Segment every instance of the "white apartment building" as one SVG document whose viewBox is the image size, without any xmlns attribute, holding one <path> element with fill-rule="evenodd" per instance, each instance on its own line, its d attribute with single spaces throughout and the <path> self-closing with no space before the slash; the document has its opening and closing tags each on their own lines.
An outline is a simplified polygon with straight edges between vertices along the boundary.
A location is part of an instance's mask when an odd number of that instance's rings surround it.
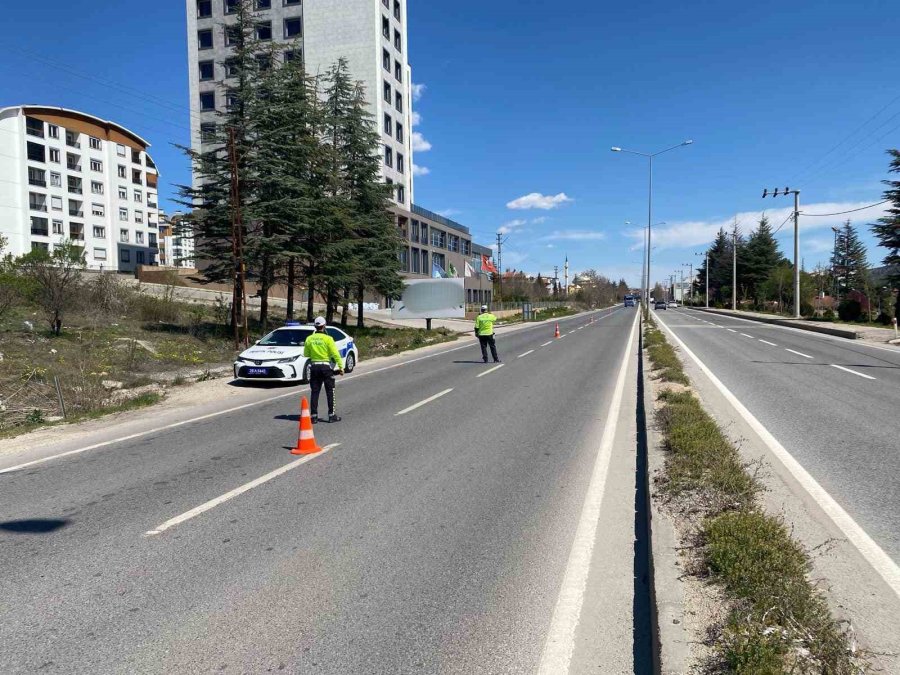
<svg viewBox="0 0 900 675">
<path fill-rule="evenodd" d="M 182 268 L 190 269 L 194 267 L 194 239 L 182 231 L 181 224 L 183 217 L 183 213 L 177 212 L 170 217 L 164 212 L 160 210 L 158 227 L 159 235 L 159 265 L 163 267 Z"/>
<path fill-rule="evenodd" d="M 84 248 L 88 268 L 127 272 L 142 264 L 156 265 L 157 247 L 158 200 L 157 195 L 158 172 L 146 150 L 150 145 L 136 134 L 119 125 L 81 112 L 51 106 L 26 105 L 0 108 L 0 233 L 9 240 L 9 252 L 17 256 L 38 248 L 49 249 L 67 239 Z"/>
<path fill-rule="evenodd" d="M 412 111 L 411 72 L 408 59 L 406 0 L 255 0 L 258 39 L 284 45 L 283 58 L 302 58 L 309 74 L 323 73 L 340 58 L 346 59 L 352 77 L 363 83 L 374 120 L 381 130 L 384 180 L 395 185 L 395 203 L 408 211 L 413 203 Z M 216 124 L 216 112 L 224 109 L 226 98 L 226 62 L 230 52 L 226 28 L 237 0 L 187 0 L 187 13 L 191 108 L 192 146 L 200 149 L 202 127 Z"/>
</svg>

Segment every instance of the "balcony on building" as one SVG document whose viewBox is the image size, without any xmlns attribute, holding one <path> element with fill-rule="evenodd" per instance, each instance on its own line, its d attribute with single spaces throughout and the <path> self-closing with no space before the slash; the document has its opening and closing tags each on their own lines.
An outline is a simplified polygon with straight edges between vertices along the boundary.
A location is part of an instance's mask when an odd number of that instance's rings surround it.
<svg viewBox="0 0 900 675">
<path fill-rule="evenodd" d="M 75 132 L 66 130 L 66 145 L 70 147 L 77 148 L 81 147 L 79 139 L 79 134 Z"/>
</svg>

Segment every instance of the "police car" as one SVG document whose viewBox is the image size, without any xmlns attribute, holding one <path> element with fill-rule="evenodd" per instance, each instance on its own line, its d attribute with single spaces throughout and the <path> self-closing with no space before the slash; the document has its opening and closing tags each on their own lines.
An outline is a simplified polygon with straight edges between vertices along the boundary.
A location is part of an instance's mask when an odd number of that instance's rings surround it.
<svg viewBox="0 0 900 675">
<path fill-rule="evenodd" d="M 309 382 L 311 364 L 303 355 L 305 339 L 316 330 L 310 325 L 302 325 L 296 322 L 288 322 L 285 327 L 274 330 L 239 355 L 234 364 L 234 378 L 242 381 Z M 359 352 L 352 337 L 336 327 L 328 326 L 326 331 L 335 341 L 338 350 L 344 360 L 344 373 L 352 372 L 359 359 Z"/>
</svg>

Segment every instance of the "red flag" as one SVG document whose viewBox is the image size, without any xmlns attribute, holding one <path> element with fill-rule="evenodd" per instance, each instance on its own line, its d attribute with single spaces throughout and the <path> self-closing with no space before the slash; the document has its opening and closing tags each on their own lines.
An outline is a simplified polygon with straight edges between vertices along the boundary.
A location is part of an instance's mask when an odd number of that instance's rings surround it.
<svg viewBox="0 0 900 675">
<path fill-rule="evenodd" d="M 484 272 L 497 273 L 497 270 L 492 261 L 491 258 L 485 255 L 482 255 L 482 271 Z"/>
</svg>

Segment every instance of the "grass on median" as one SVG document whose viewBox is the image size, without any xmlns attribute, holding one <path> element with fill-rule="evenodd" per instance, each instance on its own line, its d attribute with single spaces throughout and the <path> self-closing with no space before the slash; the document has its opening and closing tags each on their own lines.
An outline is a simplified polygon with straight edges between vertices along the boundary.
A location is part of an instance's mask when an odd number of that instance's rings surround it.
<svg viewBox="0 0 900 675">
<path fill-rule="evenodd" d="M 661 404 L 657 416 L 669 455 L 662 480 L 662 492 L 689 516 L 697 519 L 697 550 L 702 568 L 724 588 L 732 609 L 715 642 L 716 661 L 705 665 L 705 672 L 723 672 L 759 675 L 774 673 L 826 673 L 840 675 L 865 672 L 865 662 L 851 652 L 848 640 L 830 613 L 823 596 L 809 580 L 810 558 L 801 545 L 793 540 L 784 522 L 763 512 L 757 499 L 762 488 L 734 446 L 691 391 L 664 390 L 658 397 Z M 655 373 L 659 369 L 662 380 L 689 385 L 677 355 L 646 314 L 645 343 Z"/>
<path fill-rule="evenodd" d="M 458 338 L 458 334 L 445 328 L 439 328 L 429 331 L 418 328 L 356 327 L 347 325 L 346 332 L 352 336 L 360 352 L 360 359 L 365 360 L 381 356 L 388 356 L 412 349 L 453 341 Z"/>
</svg>

